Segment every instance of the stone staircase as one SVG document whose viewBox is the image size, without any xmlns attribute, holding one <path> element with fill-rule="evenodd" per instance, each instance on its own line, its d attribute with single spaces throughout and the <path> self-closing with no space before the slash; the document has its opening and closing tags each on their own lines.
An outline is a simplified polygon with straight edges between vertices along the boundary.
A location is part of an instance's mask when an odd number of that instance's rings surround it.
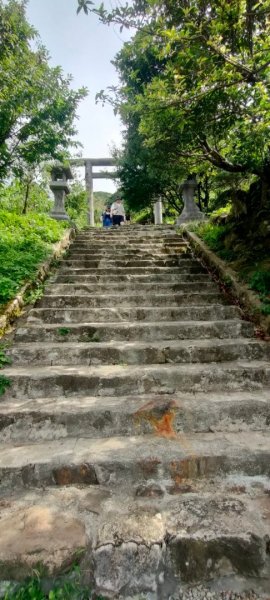
<svg viewBox="0 0 270 600">
<path fill-rule="evenodd" d="M 231 305 L 192 254 L 186 242 L 170 227 L 129 227 L 119 229 L 82 231 L 77 237 L 55 275 L 48 282 L 44 295 L 17 330 L 10 351 L 12 366 L 1 371 L 12 383 L 0 401 L 0 476 L 1 480 L 0 561 L 0 580 L 22 577 L 38 565 L 52 573 L 60 572 L 79 559 L 84 581 L 106 597 L 123 598 L 141 592 L 148 598 L 166 599 L 187 586 L 203 581 L 209 586 L 238 589 L 255 588 L 261 595 L 270 587 L 270 385 L 270 345 L 255 338 L 252 325 L 243 319 L 239 308 Z"/>
</svg>

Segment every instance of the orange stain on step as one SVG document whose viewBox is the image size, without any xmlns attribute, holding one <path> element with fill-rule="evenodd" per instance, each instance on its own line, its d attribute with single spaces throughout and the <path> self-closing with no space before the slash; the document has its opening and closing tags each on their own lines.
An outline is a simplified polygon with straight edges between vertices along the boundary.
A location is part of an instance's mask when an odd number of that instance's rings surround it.
<svg viewBox="0 0 270 600">
<path fill-rule="evenodd" d="M 148 403 L 138 411 L 134 415 L 136 420 L 140 423 L 140 422 L 145 421 L 150 424 L 152 429 L 157 435 L 171 439 L 177 439 L 177 434 L 174 429 L 175 413 L 175 402 L 170 401 L 169 403 L 167 402 L 160 404 L 156 404 L 153 402 Z"/>
</svg>

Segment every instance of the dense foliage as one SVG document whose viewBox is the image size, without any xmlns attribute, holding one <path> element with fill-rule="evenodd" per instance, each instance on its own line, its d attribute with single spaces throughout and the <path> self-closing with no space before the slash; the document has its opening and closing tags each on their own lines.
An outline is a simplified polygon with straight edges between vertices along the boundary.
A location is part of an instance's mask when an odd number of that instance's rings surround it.
<svg viewBox="0 0 270 600">
<path fill-rule="evenodd" d="M 64 229 L 67 227 L 67 223 L 58 222 L 45 215 L 39 215 L 31 213 L 25 216 L 21 216 L 5 211 L 0 210 L 0 305 L 6 303 L 13 297 L 23 284 L 26 281 L 34 279 L 39 265 L 49 254 L 51 250 L 51 244 L 57 241 L 62 237 Z"/>
<path fill-rule="evenodd" d="M 27 212 L 48 213 L 51 209 L 54 201 L 49 196 L 49 190 L 47 184 L 44 180 L 39 183 L 35 182 L 28 183 L 30 182 L 14 178 L 9 184 L 0 186 L 0 209 L 21 214 L 26 214 Z"/>
<path fill-rule="evenodd" d="M 209 222 L 200 224 L 195 224 L 192 229 L 201 237 L 211 250 L 212 250 L 230 265 L 238 274 L 241 279 L 253 290 L 257 293 L 261 303 L 261 310 L 263 314 L 270 315 L 270 242 L 268 231 L 261 231 L 254 245 L 253 230 L 249 230 L 244 220 L 239 222 L 236 229 L 234 221 L 229 218 L 225 224 L 214 222 L 217 218 L 214 216 Z"/>
<path fill-rule="evenodd" d="M 56 582 L 46 591 L 46 587 L 50 587 L 42 584 L 41 580 L 37 577 L 28 580 L 22 585 L 17 586 L 13 591 L 7 591 L 4 600 L 91 600 L 92 594 L 88 587 L 81 586 L 77 573 L 75 578 L 69 580 Z M 96 600 L 105 600 L 100 596 L 95 596 Z"/>
<path fill-rule="evenodd" d="M 270 51 L 269 37 L 270 21 L 270 0 L 184 0 L 180 3 L 173 0 L 138 0 L 107 10 L 80 0 L 80 5 L 84 10 L 97 13 L 104 23 L 116 23 L 123 27 L 135 28 L 136 32 L 116 58 L 115 63 L 120 75 L 120 87 L 112 90 L 111 101 L 121 114 L 126 127 L 125 149 L 120 159 L 123 185 L 130 191 L 134 180 L 134 197 L 137 179 L 140 188 L 142 181 L 152 189 L 152 197 L 161 191 L 165 197 L 169 184 L 162 182 L 164 167 L 168 175 L 173 168 L 174 175 L 168 179 L 176 181 L 185 173 L 195 172 L 202 186 L 202 199 L 208 203 L 209 185 L 220 172 L 248 179 L 253 176 L 257 181 L 257 207 L 269 208 L 270 168 L 269 139 L 270 114 L 269 79 Z M 107 93 L 102 93 L 103 99 L 107 99 Z"/>
<path fill-rule="evenodd" d="M 66 198 L 65 205 L 68 215 L 78 228 L 86 227 L 88 224 L 88 197 L 84 186 L 79 182 L 77 182 L 72 185 L 70 194 Z M 105 206 L 110 203 L 111 193 L 99 191 L 94 192 L 94 205 L 95 223 L 100 225 L 100 218 Z"/>
<path fill-rule="evenodd" d="M 86 88 L 75 91 L 70 88 L 71 78 L 64 76 L 60 67 L 53 68 L 49 66 L 47 50 L 41 45 L 37 32 L 28 24 L 25 13 L 26 0 L 0 0 L 0 181 L 14 173 L 21 178 L 27 169 L 31 168 L 45 160 L 55 158 L 61 159 L 67 155 L 69 147 L 74 145 L 73 138 L 76 132 L 74 125 L 78 103 L 86 94 Z"/>
</svg>

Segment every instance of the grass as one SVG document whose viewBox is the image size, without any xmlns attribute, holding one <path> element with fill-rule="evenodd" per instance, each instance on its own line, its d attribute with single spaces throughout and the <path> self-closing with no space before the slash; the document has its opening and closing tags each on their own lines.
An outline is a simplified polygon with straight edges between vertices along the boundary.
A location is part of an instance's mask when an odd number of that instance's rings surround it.
<svg viewBox="0 0 270 600">
<path fill-rule="evenodd" d="M 10 357 L 6 355 L 6 345 L 4 344 L 0 344 L 0 369 L 1 369 L 5 366 L 12 363 L 12 361 Z"/>
<path fill-rule="evenodd" d="M 270 315 L 270 275 L 269 240 L 267 238 L 262 242 L 256 231 L 248 233 L 243 231 L 241 236 L 236 223 L 229 223 L 225 225 L 210 222 L 195 225 L 191 229 L 200 237 L 201 237 L 208 247 L 232 267 L 242 281 L 250 287 L 253 291 L 257 293 L 258 297 L 261 302 L 261 312 L 265 315 Z"/>
<path fill-rule="evenodd" d="M 0 397 L 4 394 L 8 386 L 9 388 L 11 384 L 11 383 L 9 379 L 5 376 L 4 375 L 0 375 Z"/>
<path fill-rule="evenodd" d="M 249 280 L 249 287 L 253 290 L 257 292 L 262 303 L 262 311 L 264 315 L 270 315 L 270 270 L 262 269 L 257 269 L 252 275 Z"/>
<path fill-rule="evenodd" d="M 58 222 L 43 214 L 37 214 L 19 215 L 6 211 L 0 210 L 0 308 L 13 298 L 26 281 L 34 281 L 39 266 L 50 254 L 52 244 L 61 239 L 64 229 L 70 226 L 65 222 Z"/>
<path fill-rule="evenodd" d="M 37 576 L 28 580 L 22 585 L 11 588 L 6 593 L 3 600 L 91 600 L 93 597 L 89 589 L 80 585 L 77 578 L 64 582 L 55 583 L 50 589 L 46 590 L 45 586 Z M 105 600 L 100 596 L 95 596 L 95 600 Z"/>
<path fill-rule="evenodd" d="M 24 296 L 24 300 L 25 304 L 35 304 L 36 301 L 37 303 L 37 300 L 41 299 L 44 294 L 44 284 L 37 283 L 33 289 L 27 292 Z"/>
<path fill-rule="evenodd" d="M 58 329 L 58 331 L 59 335 L 60 335 L 64 337 L 68 335 L 69 334 L 71 330 L 68 328 L 62 327 Z"/>
</svg>

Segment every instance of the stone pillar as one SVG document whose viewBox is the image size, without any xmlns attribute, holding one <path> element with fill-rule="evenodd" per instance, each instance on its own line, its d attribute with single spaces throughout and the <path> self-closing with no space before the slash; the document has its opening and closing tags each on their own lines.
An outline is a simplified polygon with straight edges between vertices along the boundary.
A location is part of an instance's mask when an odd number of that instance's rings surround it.
<svg viewBox="0 0 270 600">
<path fill-rule="evenodd" d="M 197 183 L 195 178 L 191 178 L 186 180 L 181 186 L 182 194 L 183 194 L 184 206 L 183 210 L 181 214 L 177 219 L 176 224 L 179 225 L 190 222 L 195 221 L 201 221 L 206 219 L 206 216 L 202 213 L 197 205 L 194 200 L 194 195 L 197 188 Z"/>
<path fill-rule="evenodd" d="M 67 180 L 73 178 L 70 168 L 60 164 L 54 166 L 51 171 L 51 179 L 50 188 L 54 195 L 54 205 L 50 214 L 53 219 L 60 220 L 69 220 L 68 216 L 65 209 L 65 198 L 68 193 L 70 193 L 70 189 L 68 185 Z"/>
<path fill-rule="evenodd" d="M 94 205 L 93 184 L 93 179 L 92 164 L 90 160 L 86 160 L 85 163 L 85 177 L 86 189 L 88 197 L 88 205 L 89 209 L 88 216 L 88 224 L 91 226 L 95 226 L 94 213 Z"/>
<path fill-rule="evenodd" d="M 154 208 L 154 219 L 155 225 L 161 225 L 163 222 L 163 207 L 162 202 L 160 199 L 155 203 Z"/>
</svg>

